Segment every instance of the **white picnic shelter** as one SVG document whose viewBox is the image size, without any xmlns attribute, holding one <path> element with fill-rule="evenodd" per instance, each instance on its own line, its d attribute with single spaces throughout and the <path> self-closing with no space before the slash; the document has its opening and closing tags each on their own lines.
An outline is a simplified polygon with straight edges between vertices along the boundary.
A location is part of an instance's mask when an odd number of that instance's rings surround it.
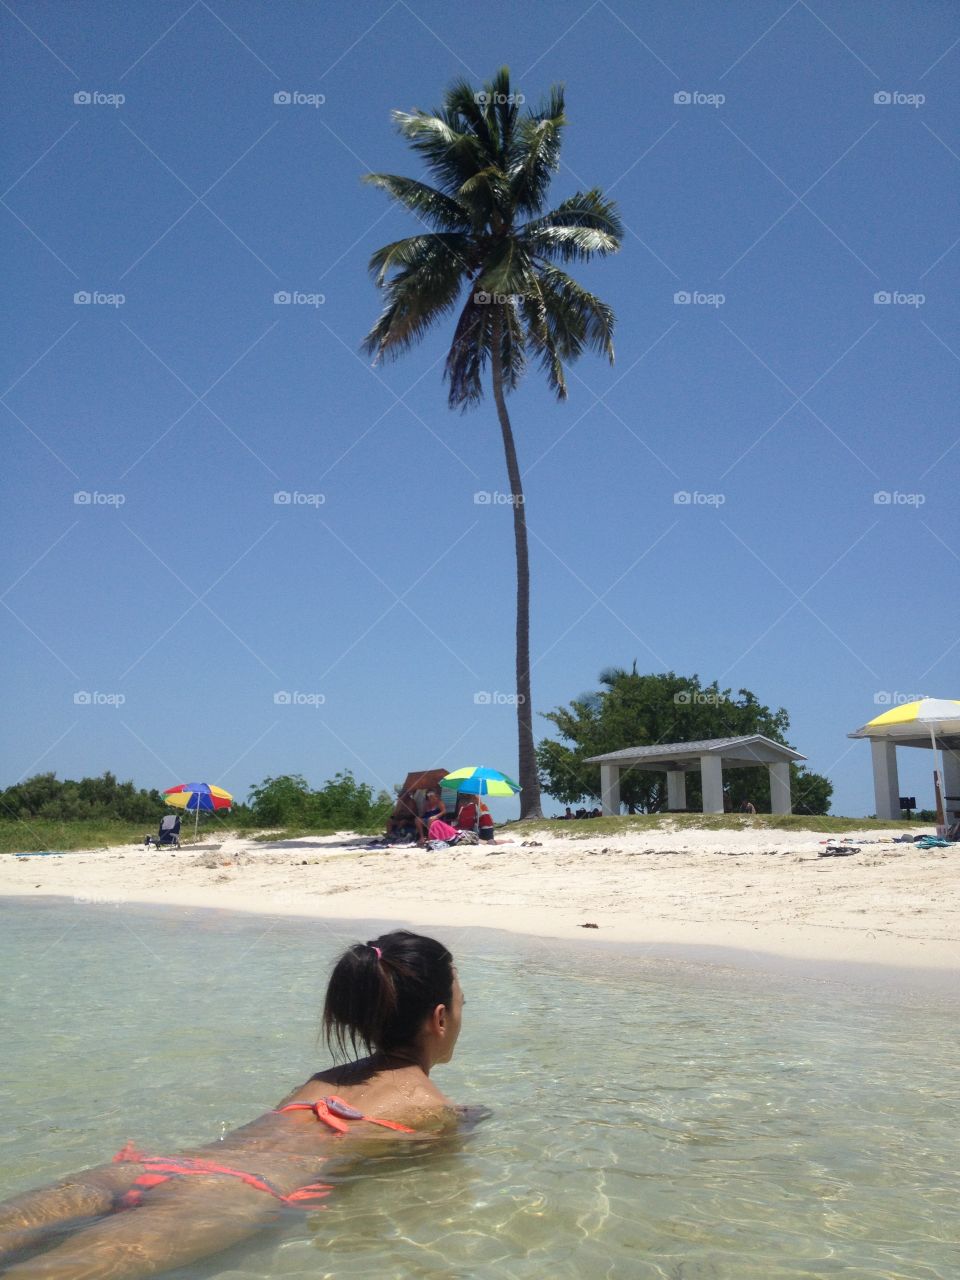
<svg viewBox="0 0 960 1280">
<path fill-rule="evenodd" d="M 769 772 L 772 814 L 790 814 L 792 810 L 790 764 L 806 760 L 803 755 L 760 734 L 629 748 L 588 758 L 584 764 L 599 764 L 601 777 L 601 805 L 604 815 L 617 815 L 620 810 L 620 777 L 623 770 L 667 773 L 667 811 L 687 809 L 686 772 L 699 768 L 702 784 L 702 807 L 704 813 L 724 813 L 723 765 L 734 768 L 765 766 Z"/>
</svg>

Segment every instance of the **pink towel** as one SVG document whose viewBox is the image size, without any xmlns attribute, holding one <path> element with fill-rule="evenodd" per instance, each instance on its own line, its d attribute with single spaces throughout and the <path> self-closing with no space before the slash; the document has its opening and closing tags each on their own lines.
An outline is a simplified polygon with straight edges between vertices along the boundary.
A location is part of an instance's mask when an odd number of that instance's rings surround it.
<svg viewBox="0 0 960 1280">
<path fill-rule="evenodd" d="M 456 829 L 440 819 L 435 819 L 430 825 L 428 829 L 428 835 L 430 840 L 435 840 L 452 841 L 458 837 L 460 832 Z"/>
</svg>

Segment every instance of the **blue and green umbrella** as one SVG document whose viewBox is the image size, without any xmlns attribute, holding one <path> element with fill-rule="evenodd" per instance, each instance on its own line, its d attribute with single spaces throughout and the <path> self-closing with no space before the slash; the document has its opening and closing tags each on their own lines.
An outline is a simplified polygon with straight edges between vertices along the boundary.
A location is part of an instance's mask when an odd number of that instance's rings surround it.
<svg viewBox="0 0 960 1280">
<path fill-rule="evenodd" d="M 440 786 L 446 789 L 473 795 L 510 796 L 520 793 L 521 787 L 501 771 L 482 766 L 468 766 L 446 775 L 441 781 Z"/>
</svg>

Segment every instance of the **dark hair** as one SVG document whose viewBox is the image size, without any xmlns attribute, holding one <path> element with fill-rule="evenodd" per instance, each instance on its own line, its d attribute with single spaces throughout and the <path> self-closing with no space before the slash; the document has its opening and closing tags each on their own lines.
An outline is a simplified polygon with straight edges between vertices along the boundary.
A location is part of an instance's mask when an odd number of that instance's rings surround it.
<svg viewBox="0 0 960 1280">
<path fill-rule="evenodd" d="M 360 1056 L 361 1047 L 367 1054 L 408 1045 L 414 1041 L 425 1018 L 440 1004 L 450 1005 L 453 993 L 453 956 L 439 941 L 404 930 L 395 930 L 366 943 L 356 943 L 340 956 L 329 979 L 323 1013 L 323 1035 L 332 1053 L 346 1057 L 348 1043 L 354 1057 Z"/>
</svg>

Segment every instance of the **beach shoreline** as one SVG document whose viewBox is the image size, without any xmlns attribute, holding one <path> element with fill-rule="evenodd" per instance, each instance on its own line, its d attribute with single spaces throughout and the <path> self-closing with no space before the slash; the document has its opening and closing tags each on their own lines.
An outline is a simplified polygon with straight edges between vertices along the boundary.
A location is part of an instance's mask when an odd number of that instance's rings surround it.
<svg viewBox="0 0 960 1280">
<path fill-rule="evenodd" d="M 369 838 L 343 833 L 270 843 L 232 834 L 216 845 L 185 846 L 177 852 L 137 846 L 41 856 L 5 855 L 0 861 L 0 897 L 54 896 L 93 906 L 154 905 L 343 921 L 380 920 L 446 930 L 492 929 L 559 941 L 576 941 L 752 968 L 783 968 L 827 976 L 831 973 L 927 973 L 929 983 L 955 982 L 960 961 L 960 849 L 919 850 L 893 841 L 894 832 L 843 835 L 843 844 L 861 846 L 852 857 L 824 857 L 821 832 L 776 830 L 710 831 L 694 829 L 633 832 L 589 839 L 539 834 L 530 841 L 436 851 L 370 848 Z"/>
</svg>

